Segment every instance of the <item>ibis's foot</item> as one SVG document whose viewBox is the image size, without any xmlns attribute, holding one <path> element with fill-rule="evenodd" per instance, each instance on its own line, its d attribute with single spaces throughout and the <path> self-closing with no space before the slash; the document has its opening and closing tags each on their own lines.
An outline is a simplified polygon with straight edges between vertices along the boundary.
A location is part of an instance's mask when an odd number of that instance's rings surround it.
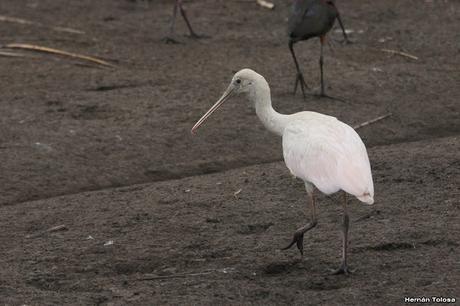
<svg viewBox="0 0 460 306">
<path fill-rule="evenodd" d="M 197 34 L 193 32 L 194 33 L 190 33 L 190 38 L 195 39 L 206 39 L 211 38 L 210 36 L 201 34 Z"/>
<path fill-rule="evenodd" d="M 162 38 L 162 41 L 167 44 L 180 44 L 182 43 L 173 38 L 169 36 L 165 36 L 167 37 Z"/>
<path fill-rule="evenodd" d="M 348 102 L 340 98 L 335 97 L 328 95 L 323 92 L 323 93 L 318 94 L 314 94 L 314 96 L 320 98 L 324 98 L 333 100 L 338 101 L 343 103 L 347 103 Z"/>
<path fill-rule="evenodd" d="M 297 90 L 298 84 L 300 84 L 300 88 L 302 92 L 304 99 L 305 97 L 305 89 L 307 89 L 309 88 L 304 79 L 303 74 L 299 72 L 300 73 L 297 73 L 294 89 L 294 90 L 293 94 L 295 95 Z"/>
<path fill-rule="evenodd" d="M 283 248 L 282 249 L 282 250 L 286 250 L 290 248 L 295 244 L 296 244 L 299 250 L 302 258 L 303 254 L 303 243 L 304 233 L 300 231 L 296 231 L 293 238 L 292 242 L 287 246 Z"/>
<path fill-rule="evenodd" d="M 354 41 L 351 40 L 347 38 L 348 39 L 333 39 L 333 41 L 342 45 L 347 45 L 354 44 Z"/>
<path fill-rule="evenodd" d="M 340 267 L 336 270 L 333 270 L 332 275 L 336 275 L 343 274 L 348 275 L 354 272 L 349 269 L 347 264 L 343 263 L 342 263 Z"/>
</svg>

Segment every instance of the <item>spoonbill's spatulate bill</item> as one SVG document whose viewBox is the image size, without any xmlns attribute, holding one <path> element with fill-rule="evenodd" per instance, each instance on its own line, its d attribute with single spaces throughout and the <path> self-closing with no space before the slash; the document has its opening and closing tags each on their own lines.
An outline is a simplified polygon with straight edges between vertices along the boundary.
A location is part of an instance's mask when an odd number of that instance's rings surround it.
<svg viewBox="0 0 460 306">
<path fill-rule="evenodd" d="M 303 253 L 303 234 L 317 225 L 314 191 L 315 187 L 325 194 L 331 194 L 341 190 L 344 191 L 343 202 L 343 254 L 341 266 L 335 273 L 349 273 L 347 262 L 348 228 L 349 222 L 346 193 L 351 194 L 364 203 L 373 204 L 374 200 L 374 189 L 370 165 L 366 149 L 361 139 L 353 128 L 333 117 L 314 112 L 306 111 L 288 115 L 280 114 L 273 109 L 271 101 L 270 88 L 264 77 L 250 69 L 243 69 L 235 74 L 230 84 L 222 96 L 198 121 L 192 128 L 192 134 L 203 124 L 208 117 L 233 95 L 245 93 L 255 108 L 257 115 L 267 129 L 282 137 L 283 154 L 286 165 L 292 174 L 304 181 L 311 208 L 311 223 L 299 228 L 295 233 L 291 244 L 283 249 L 287 249 L 296 244 L 302 256 Z"/>
<path fill-rule="evenodd" d="M 295 43 L 303 40 L 307 40 L 314 37 L 319 37 L 321 45 L 320 58 L 319 62 L 321 77 L 321 89 L 320 96 L 329 97 L 325 94 L 323 74 L 323 48 L 326 35 L 332 28 L 336 19 L 338 19 L 340 25 L 346 42 L 348 42 L 347 35 L 337 8 L 333 0 L 294 0 L 289 17 L 288 22 L 289 48 L 295 64 L 297 72 L 296 80 L 294 90 L 294 95 L 299 84 L 303 95 L 305 96 L 305 88 L 308 87 L 301 71 L 293 47 Z"/>
</svg>

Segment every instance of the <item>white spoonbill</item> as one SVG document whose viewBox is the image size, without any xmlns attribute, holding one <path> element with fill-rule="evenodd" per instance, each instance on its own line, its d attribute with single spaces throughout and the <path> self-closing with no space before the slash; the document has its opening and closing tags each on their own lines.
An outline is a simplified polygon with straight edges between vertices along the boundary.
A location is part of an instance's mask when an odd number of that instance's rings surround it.
<svg viewBox="0 0 460 306">
<path fill-rule="evenodd" d="M 347 257 L 349 219 L 347 209 L 347 192 L 366 204 L 373 204 L 374 190 L 370 164 L 365 146 L 359 136 L 353 128 L 333 117 L 315 112 L 306 111 L 288 115 L 277 113 L 272 106 L 269 85 L 263 76 L 250 69 L 243 69 L 236 73 L 227 89 L 222 96 L 198 121 L 192 128 L 192 135 L 199 128 L 208 117 L 233 95 L 245 93 L 255 108 L 257 115 L 267 129 L 282 137 L 283 154 L 286 166 L 294 176 L 303 180 L 306 188 L 311 206 L 311 222 L 295 231 L 293 240 L 284 250 L 296 244 L 302 256 L 303 254 L 303 234 L 317 225 L 314 186 L 327 195 L 343 190 L 343 245 L 341 266 L 333 273 L 338 274 L 348 274 Z"/>
</svg>

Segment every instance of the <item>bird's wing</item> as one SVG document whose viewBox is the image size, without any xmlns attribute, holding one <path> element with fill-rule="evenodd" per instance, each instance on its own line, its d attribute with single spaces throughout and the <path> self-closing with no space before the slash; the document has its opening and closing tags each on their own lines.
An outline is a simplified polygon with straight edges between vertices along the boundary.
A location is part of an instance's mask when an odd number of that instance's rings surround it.
<svg viewBox="0 0 460 306">
<path fill-rule="evenodd" d="M 288 33 L 291 39 L 295 40 L 307 39 L 311 37 L 320 36 L 328 32 L 333 26 L 337 14 L 336 10 L 332 8 L 323 1 L 321 0 L 296 0 L 293 5 L 291 13 L 288 22 Z"/>
<path fill-rule="evenodd" d="M 294 2 L 291 8 L 291 10 L 288 21 L 288 32 L 291 36 L 294 32 L 302 22 L 304 18 L 308 13 L 309 8 L 311 8 L 312 0 L 294 0 Z"/>
<path fill-rule="evenodd" d="M 287 167 L 295 176 L 312 183 L 322 192 L 328 194 L 343 190 L 358 197 L 361 201 L 372 204 L 374 192 L 371 171 L 366 149 L 358 134 L 349 126 L 332 117 L 327 117 L 309 120 L 295 120 L 286 127 L 283 134 L 283 154 Z"/>
</svg>

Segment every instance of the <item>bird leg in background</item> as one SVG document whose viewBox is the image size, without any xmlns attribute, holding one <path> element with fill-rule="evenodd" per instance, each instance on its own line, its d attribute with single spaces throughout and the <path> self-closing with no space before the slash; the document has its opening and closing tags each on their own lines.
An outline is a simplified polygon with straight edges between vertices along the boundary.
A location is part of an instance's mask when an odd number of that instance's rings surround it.
<svg viewBox="0 0 460 306">
<path fill-rule="evenodd" d="M 300 83 L 300 87 L 304 98 L 305 98 L 305 88 L 308 88 L 308 86 L 305 81 L 302 73 L 301 73 L 299 65 L 297 60 L 295 54 L 293 47 L 294 42 L 291 40 L 289 40 L 289 48 L 293 58 L 296 68 L 297 72 L 294 90 L 294 94 L 295 94 L 297 89 L 298 83 Z"/>
<path fill-rule="evenodd" d="M 320 56 L 319 63 L 320 67 L 321 85 L 321 96 L 325 96 L 324 87 L 323 69 L 323 50 L 325 38 L 325 36 L 321 36 L 320 39 L 321 48 L 320 51 Z"/>
<path fill-rule="evenodd" d="M 182 16 L 189 30 L 190 34 L 191 37 L 197 39 L 201 38 L 205 38 L 205 36 L 203 36 L 196 34 L 191 25 L 187 17 L 186 12 L 182 5 L 182 0 L 176 0 L 175 3 L 173 11 L 173 15 L 171 20 L 169 36 L 165 37 L 163 40 L 167 43 L 180 43 L 174 39 L 175 33 L 175 22 L 177 14 L 177 10 L 179 9 Z"/>
<path fill-rule="evenodd" d="M 283 248 L 282 249 L 282 250 L 286 250 L 290 248 L 295 244 L 296 244 L 298 249 L 299 249 L 301 256 L 302 259 L 303 255 L 303 245 L 304 233 L 310 230 L 316 226 L 317 225 L 316 210 L 316 205 L 315 201 L 314 192 L 312 191 L 308 191 L 309 201 L 311 205 L 311 223 L 297 229 L 295 233 L 292 241 L 287 247 Z"/>
<path fill-rule="evenodd" d="M 182 6 L 182 0 L 177 0 L 176 3 L 178 3 L 179 8 L 182 16 L 185 21 L 190 33 L 190 36 L 195 39 L 206 38 L 206 36 L 196 34 L 193 29 L 187 17 L 185 10 Z"/>
<path fill-rule="evenodd" d="M 319 61 L 320 69 L 321 87 L 319 97 L 321 97 L 339 101 L 341 102 L 345 102 L 345 101 L 339 98 L 333 97 L 326 94 L 325 93 L 324 85 L 323 68 L 323 53 L 324 45 L 326 38 L 325 34 L 324 36 L 320 36 L 320 42 L 321 46 L 320 53 L 320 57 Z"/>
<path fill-rule="evenodd" d="M 341 264 L 339 268 L 332 273 L 334 274 L 349 274 L 352 272 L 348 269 L 347 260 L 348 238 L 349 218 L 347 208 L 347 196 L 345 192 L 343 192 L 343 205 L 344 211 L 342 227 L 343 239 L 342 260 Z"/>
<path fill-rule="evenodd" d="M 344 39 L 344 43 L 349 44 L 351 44 L 351 41 L 349 40 L 344 27 L 341 19 L 340 14 L 338 14 L 337 17 L 338 21 L 343 33 Z"/>
<path fill-rule="evenodd" d="M 174 31 L 175 27 L 175 23 L 177 12 L 177 10 L 180 5 L 180 0 L 176 0 L 175 3 L 173 10 L 173 15 L 171 19 L 170 27 L 169 31 L 169 35 L 163 38 L 163 40 L 165 43 L 169 43 L 178 44 L 179 42 L 173 38 L 175 35 Z"/>
</svg>

